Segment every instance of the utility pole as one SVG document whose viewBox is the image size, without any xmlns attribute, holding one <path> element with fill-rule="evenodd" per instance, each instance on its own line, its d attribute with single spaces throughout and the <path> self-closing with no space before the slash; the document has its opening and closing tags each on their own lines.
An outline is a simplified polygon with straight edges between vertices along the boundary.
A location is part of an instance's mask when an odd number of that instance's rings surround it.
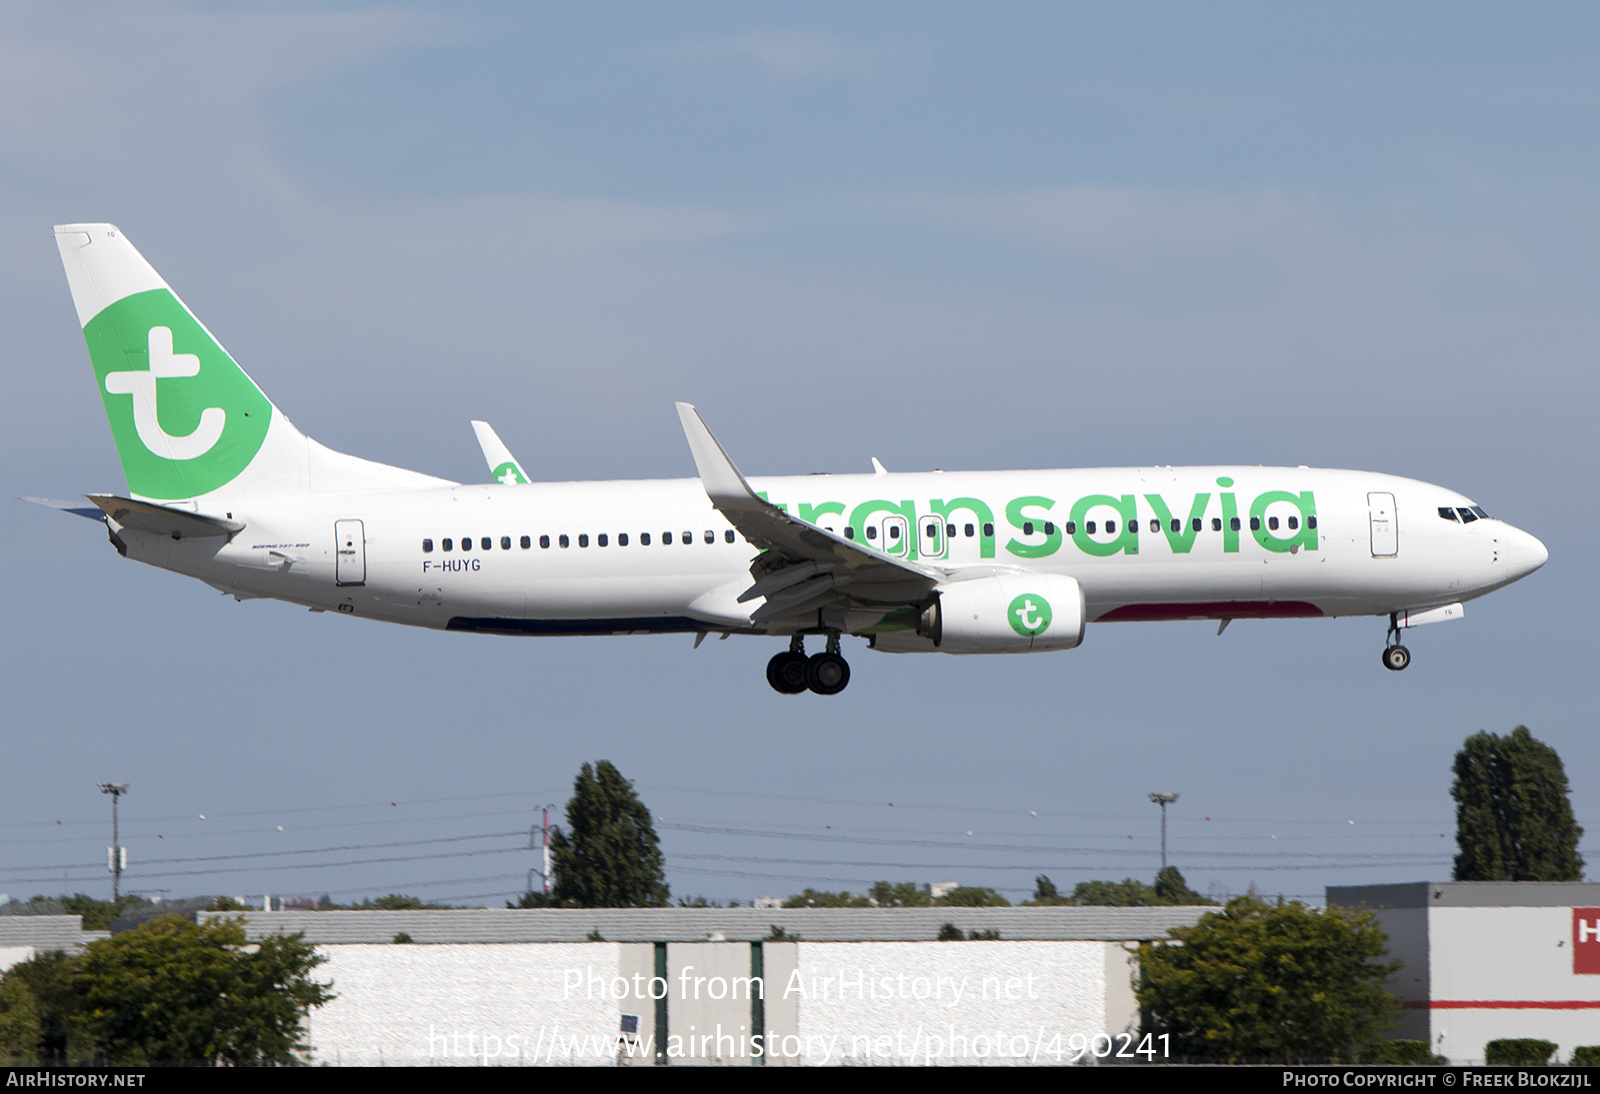
<svg viewBox="0 0 1600 1094">
<path fill-rule="evenodd" d="M 1178 793 L 1168 792 L 1154 792 L 1149 794 L 1149 799 L 1161 807 L 1161 866 L 1164 871 L 1167 867 L 1167 818 L 1166 809 L 1168 805 L 1175 802 L 1179 797 Z"/>
<path fill-rule="evenodd" d="M 129 783 L 107 783 L 98 785 L 101 792 L 113 796 L 113 844 L 108 850 L 108 865 L 113 877 L 113 905 L 120 899 L 120 875 L 126 864 L 126 849 L 120 845 L 119 831 L 118 805 L 120 797 L 128 791 Z"/>
<path fill-rule="evenodd" d="M 542 824 L 530 830 L 530 849 L 542 848 L 542 858 L 540 874 L 542 880 L 542 891 L 547 898 L 551 895 L 553 888 L 553 871 L 550 838 L 549 810 L 556 807 L 552 804 L 542 806 Z M 536 871 L 530 871 L 529 887 L 531 891 L 531 875 Z"/>
</svg>

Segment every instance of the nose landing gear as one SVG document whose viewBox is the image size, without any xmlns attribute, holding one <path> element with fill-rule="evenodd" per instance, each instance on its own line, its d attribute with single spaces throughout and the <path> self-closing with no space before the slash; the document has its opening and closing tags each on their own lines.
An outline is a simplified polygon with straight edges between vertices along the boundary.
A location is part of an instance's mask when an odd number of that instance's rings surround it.
<svg viewBox="0 0 1600 1094">
<path fill-rule="evenodd" d="M 1386 636 L 1386 643 L 1382 655 L 1382 662 L 1385 668 L 1394 671 L 1402 671 L 1410 664 L 1411 656 L 1407 648 L 1399 643 L 1399 629 L 1397 619 L 1398 613 L 1391 613 L 1389 630 Z"/>
<path fill-rule="evenodd" d="M 821 695 L 834 695 L 844 690 L 850 680 L 850 670 L 847 662 L 840 654 L 839 636 L 835 631 L 828 635 L 825 652 L 807 657 L 804 651 L 803 637 L 799 635 L 792 637 L 790 649 L 771 658 L 767 666 L 767 678 L 770 685 L 782 694 L 796 694 L 808 690 Z"/>
</svg>

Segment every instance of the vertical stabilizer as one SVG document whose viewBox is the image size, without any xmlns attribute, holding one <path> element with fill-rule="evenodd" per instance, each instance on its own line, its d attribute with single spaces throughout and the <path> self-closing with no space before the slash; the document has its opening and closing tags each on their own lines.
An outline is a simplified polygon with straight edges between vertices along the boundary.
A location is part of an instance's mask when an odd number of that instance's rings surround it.
<svg viewBox="0 0 1600 1094">
<path fill-rule="evenodd" d="M 193 500 L 213 495 L 236 497 L 286 495 L 318 491 L 433 484 L 443 481 L 333 452 L 300 434 L 114 225 L 105 224 L 57 225 L 55 234 L 108 419 L 132 496 L 161 501 Z"/>
</svg>

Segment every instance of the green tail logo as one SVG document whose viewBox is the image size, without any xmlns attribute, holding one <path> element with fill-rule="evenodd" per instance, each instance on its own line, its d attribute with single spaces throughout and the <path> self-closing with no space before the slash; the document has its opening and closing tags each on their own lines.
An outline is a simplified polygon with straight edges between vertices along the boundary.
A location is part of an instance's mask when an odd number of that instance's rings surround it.
<svg viewBox="0 0 1600 1094">
<path fill-rule="evenodd" d="M 107 415 L 131 492 L 163 501 L 201 496 L 229 483 L 248 466 L 264 442 L 273 412 L 272 405 L 245 373 L 177 299 L 165 288 L 135 293 L 103 309 L 83 330 L 101 390 Z"/>
</svg>

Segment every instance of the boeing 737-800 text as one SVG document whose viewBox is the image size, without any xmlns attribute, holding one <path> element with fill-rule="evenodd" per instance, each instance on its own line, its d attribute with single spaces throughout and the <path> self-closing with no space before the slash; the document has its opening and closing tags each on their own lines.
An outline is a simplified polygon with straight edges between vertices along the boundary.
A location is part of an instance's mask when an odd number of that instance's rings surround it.
<svg viewBox="0 0 1600 1094">
<path fill-rule="evenodd" d="M 1370 472 L 1274 467 L 1167 467 L 977 472 L 876 473 L 745 479 L 689 404 L 677 405 L 699 479 L 533 483 L 486 423 L 474 423 L 495 482 L 466 485 L 337 453 L 298 432 L 113 225 L 77 223 L 54 230 L 129 493 L 88 495 L 94 508 L 49 502 L 102 521 L 123 556 L 200 579 L 241 599 L 270 597 L 324 610 L 431 628 L 512 635 L 749 634 L 789 640 L 767 665 L 768 682 L 780 692 L 839 693 L 850 680 L 839 639 L 852 634 L 887 652 L 1014 653 L 1073 649 L 1092 622 L 1386 615 L 1385 667 L 1403 670 L 1410 656 L 1398 638 L 1405 627 L 1462 616 L 1462 603 L 1528 575 L 1548 558 L 1542 543 L 1446 488 Z M 806 637 L 820 637 L 825 650 L 806 656 Z"/>
</svg>

